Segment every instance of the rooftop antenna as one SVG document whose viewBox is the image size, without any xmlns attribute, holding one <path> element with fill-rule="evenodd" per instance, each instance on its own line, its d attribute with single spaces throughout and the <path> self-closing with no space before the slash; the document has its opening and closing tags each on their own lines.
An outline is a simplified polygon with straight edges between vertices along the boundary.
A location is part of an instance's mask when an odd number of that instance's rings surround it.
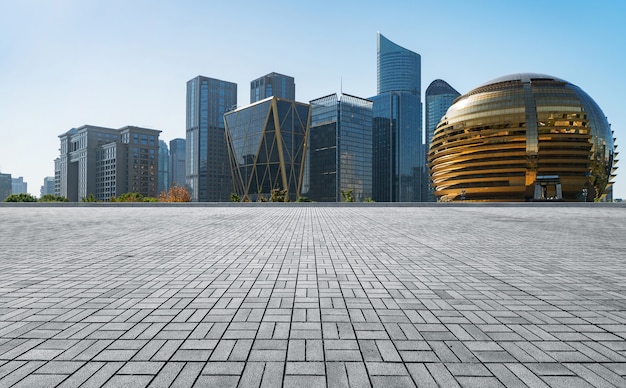
<svg viewBox="0 0 626 388">
<path fill-rule="evenodd" d="M 342 75 L 340 78 L 340 93 L 343 94 L 342 79 Z"/>
</svg>

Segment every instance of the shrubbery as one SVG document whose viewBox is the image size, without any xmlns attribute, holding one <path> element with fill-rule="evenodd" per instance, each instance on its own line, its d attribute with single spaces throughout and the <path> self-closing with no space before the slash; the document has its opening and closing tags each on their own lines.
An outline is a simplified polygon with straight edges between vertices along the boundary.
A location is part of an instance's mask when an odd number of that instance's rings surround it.
<svg viewBox="0 0 626 388">
<path fill-rule="evenodd" d="M 68 202 L 68 200 L 66 197 L 54 195 L 55 194 L 46 194 L 39 199 L 39 202 Z"/>
<path fill-rule="evenodd" d="M 272 189 L 270 195 L 270 202 L 289 202 L 288 192 L 287 189 Z"/>
<path fill-rule="evenodd" d="M 158 202 L 157 198 L 151 197 L 146 197 L 141 194 L 137 192 L 128 192 L 123 194 L 118 197 L 112 197 L 109 202 Z"/>
<path fill-rule="evenodd" d="M 81 199 L 81 202 L 98 202 L 98 201 L 93 194 L 94 193 L 90 193 L 89 195 Z"/>
<path fill-rule="evenodd" d="M 20 193 L 18 194 L 11 194 L 4 199 L 4 202 L 38 202 L 37 198 L 27 193 Z"/>
<path fill-rule="evenodd" d="M 341 196 L 342 196 L 343 202 L 354 202 L 353 191 L 354 190 L 351 189 L 347 190 L 340 190 Z"/>
</svg>

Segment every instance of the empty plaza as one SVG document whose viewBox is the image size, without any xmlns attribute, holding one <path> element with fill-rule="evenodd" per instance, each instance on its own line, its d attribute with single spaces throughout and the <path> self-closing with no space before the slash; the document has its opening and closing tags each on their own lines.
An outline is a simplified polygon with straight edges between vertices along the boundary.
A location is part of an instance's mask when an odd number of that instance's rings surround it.
<svg viewBox="0 0 626 388">
<path fill-rule="evenodd" d="M 0 206 L 0 387 L 407 387 L 626 386 L 626 206 L 619 204 L 563 204 L 386 206 L 382 203 L 351 206 L 291 203 L 211 206 L 109 206 L 105 204 L 78 206 Z"/>
</svg>

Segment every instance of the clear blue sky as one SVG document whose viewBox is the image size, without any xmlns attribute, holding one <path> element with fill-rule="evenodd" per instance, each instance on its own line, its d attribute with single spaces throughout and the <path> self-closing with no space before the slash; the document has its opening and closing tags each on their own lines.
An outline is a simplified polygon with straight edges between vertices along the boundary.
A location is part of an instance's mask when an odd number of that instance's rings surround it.
<svg viewBox="0 0 626 388">
<path fill-rule="evenodd" d="M 624 113 L 626 46 L 626 1 L 545 0 L 353 1 L 279 1 L 39 0 L 0 0 L 0 171 L 24 177 L 31 193 L 38 195 L 44 177 L 54 175 L 54 159 L 58 156 L 59 136 L 73 127 L 89 124 L 116 128 L 131 124 L 162 130 L 161 139 L 185 138 L 185 82 L 199 74 L 238 83 L 238 105 L 249 103 L 249 81 L 273 71 L 296 77 L 296 99 L 303 102 L 341 90 L 365 98 L 376 94 L 376 31 L 422 56 L 422 94 L 431 81 L 441 77 L 463 94 L 494 77 L 521 72 L 540 72 L 562 78 L 579 86 L 594 98 L 610 121 L 617 137 L 618 151 L 626 144 L 626 119 Z M 616 179 L 615 197 L 626 198 L 626 167 Z"/>
</svg>

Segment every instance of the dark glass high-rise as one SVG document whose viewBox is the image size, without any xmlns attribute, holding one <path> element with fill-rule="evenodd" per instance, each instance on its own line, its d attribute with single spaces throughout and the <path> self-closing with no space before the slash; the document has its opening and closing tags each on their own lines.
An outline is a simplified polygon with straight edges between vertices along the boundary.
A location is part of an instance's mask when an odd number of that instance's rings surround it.
<svg viewBox="0 0 626 388">
<path fill-rule="evenodd" d="M 171 187 L 175 184 L 178 186 L 185 186 L 186 179 L 185 178 L 186 143 L 186 140 L 181 138 L 177 138 L 170 141 L 170 151 L 169 174 L 169 187 Z"/>
<path fill-rule="evenodd" d="M 245 201 L 262 201 L 271 198 L 273 190 L 286 190 L 286 197 L 293 202 L 300 196 L 302 185 L 308 133 L 310 126 L 310 105 L 272 97 L 229 112 L 224 115 L 230 164 L 233 177 L 232 191 Z"/>
<path fill-rule="evenodd" d="M 308 151 L 307 187 L 309 191 L 305 195 L 318 202 L 338 202 L 342 200 L 341 191 L 351 191 L 354 199 L 359 202 L 372 197 L 372 101 L 346 94 L 339 96 L 333 94 L 310 101 L 312 108 L 312 115 Z"/>
<path fill-rule="evenodd" d="M 460 93 L 451 86 L 445 81 L 440 79 L 435 79 L 427 88 L 425 94 L 425 154 L 427 154 L 434 132 L 440 120 L 446 113 L 447 109 L 451 106 L 455 99 L 459 97 Z M 430 202 L 436 202 L 436 197 L 434 194 L 434 188 L 428 184 L 423 185 L 425 192 L 423 194 L 424 200 Z M 430 180 L 429 170 L 425 164 L 423 169 L 424 173 L 424 180 L 427 184 Z"/>
<path fill-rule="evenodd" d="M 250 84 L 250 104 L 272 96 L 293 101 L 295 101 L 295 81 L 293 77 L 273 72 L 253 80 Z"/>
<path fill-rule="evenodd" d="M 422 200 L 423 185 L 428 184 L 422 180 L 422 172 L 425 164 L 424 149 L 422 144 L 421 105 L 421 56 L 394 43 L 379 33 L 377 43 L 377 95 L 371 98 L 373 102 L 373 163 L 372 167 L 373 199 L 380 202 L 414 202 Z"/>
<path fill-rule="evenodd" d="M 232 190 L 232 178 L 228 158 L 224 129 L 224 113 L 236 107 L 237 101 L 237 84 L 207 77 L 199 76 L 187 82 L 186 131 L 186 181 L 194 202 L 215 202 L 228 201 Z"/>
</svg>

